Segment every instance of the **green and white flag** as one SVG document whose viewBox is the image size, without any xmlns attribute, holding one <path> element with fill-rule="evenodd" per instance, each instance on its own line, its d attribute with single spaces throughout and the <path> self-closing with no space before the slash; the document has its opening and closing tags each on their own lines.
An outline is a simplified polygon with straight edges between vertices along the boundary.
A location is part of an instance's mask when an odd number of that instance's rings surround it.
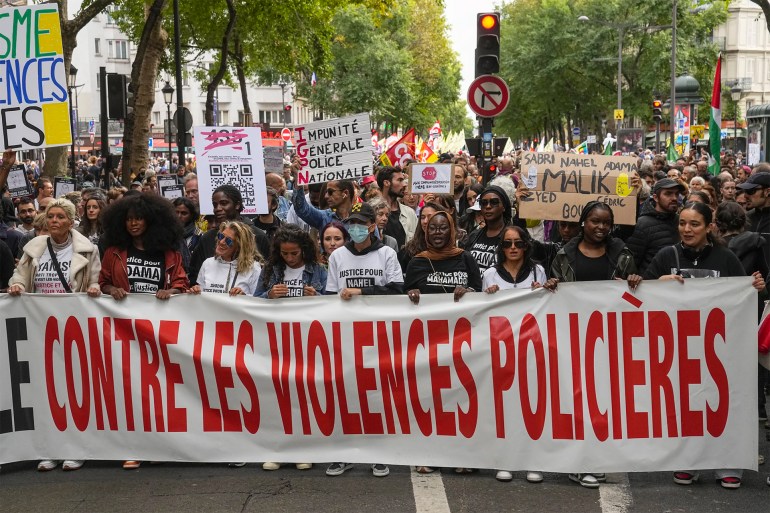
<svg viewBox="0 0 770 513">
<path fill-rule="evenodd" d="M 717 176 L 720 171 L 721 139 L 721 53 L 718 58 L 713 85 L 711 103 L 711 112 L 709 124 L 709 144 L 710 154 L 708 162 L 708 171 L 713 176 Z"/>
</svg>

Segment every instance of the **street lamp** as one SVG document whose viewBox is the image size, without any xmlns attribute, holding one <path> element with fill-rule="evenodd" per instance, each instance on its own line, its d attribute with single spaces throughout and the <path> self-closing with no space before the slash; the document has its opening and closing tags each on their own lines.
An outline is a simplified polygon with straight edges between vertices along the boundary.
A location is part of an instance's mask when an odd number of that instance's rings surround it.
<svg viewBox="0 0 770 513">
<path fill-rule="evenodd" d="M 71 64 L 68 79 L 68 90 L 70 102 L 71 125 L 73 128 L 73 132 L 71 138 L 71 157 L 72 161 L 71 164 L 72 176 L 74 177 L 76 173 L 75 156 L 75 143 L 78 131 L 76 114 L 74 108 L 73 91 L 76 87 L 76 79 L 78 71 L 76 67 Z"/>
<path fill-rule="evenodd" d="M 167 108 L 168 142 L 168 158 L 167 169 L 170 174 L 171 172 L 172 151 L 171 144 L 172 139 L 171 120 L 171 106 L 173 99 L 174 89 L 167 80 L 162 90 L 161 89 Z"/>
<path fill-rule="evenodd" d="M 737 152 L 737 126 L 738 120 L 739 104 L 738 104 L 741 99 L 743 94 L 743 90 L 741 86 L 740 87 L 740 82 L 736 82 L 736 84 L 730 89 L 731 97 L 735 104 L 734 119 L 734 136 L 733 153 L 736 154 Z"/>
<path fill-rule="evenodd" d="M 279 80 L 278 86 L 280 86 L 282 95 L 282 115 L 283 127 L 286 127 L 286 112 L 285 93 L 285 89 L 288 84 L 282 76 Z"/>
</svg>

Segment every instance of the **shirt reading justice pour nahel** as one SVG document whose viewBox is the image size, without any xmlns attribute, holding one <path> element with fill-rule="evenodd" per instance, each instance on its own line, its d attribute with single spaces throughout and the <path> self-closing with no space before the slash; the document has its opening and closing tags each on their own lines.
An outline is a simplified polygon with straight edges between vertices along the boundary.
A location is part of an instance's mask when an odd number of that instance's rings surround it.
<svg viewBox="0 0 770 513">
<path fill-rule="evenodd" d="M 402 271 L 396 253 L 392 248 L 382 245 L 379 249 L 355 256 L 347 247 L 338 248 L 330 257 L 326 291 L 336 293 L 345 288 L 360 288 L 378 286 L 384 286 L 390 283 L 403 283 Z"/>
<path fill-rule="evenodd" d="M 297 268 L 291 268 L 287 266 L 284 272 L 283 283 L 287 286 L 288 290 L 287 297 L 300 297 L 304 296 L 304 284 L 302 280 L 305 267 L 304 265 Z"/>
<path fill-rule="evenodd" d="M 128 249 L 127 256 L 127 271 L 131 293 L 150 293 L 154 294 L 163 288 L 164 282 L 164 256 L 162 252 L 151 252 L 138 249 L 132 246 Z"/>
</svg>

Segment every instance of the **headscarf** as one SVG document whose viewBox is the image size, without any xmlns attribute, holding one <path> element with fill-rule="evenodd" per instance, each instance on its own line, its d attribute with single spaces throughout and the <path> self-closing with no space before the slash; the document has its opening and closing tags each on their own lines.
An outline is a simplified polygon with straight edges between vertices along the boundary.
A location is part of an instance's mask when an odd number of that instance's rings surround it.
<svg viewBox="0 0 770 513">
<path fill-rule="evenodd" d="M 438 211 L 428 218 L 427 226 L 429 226 L 433 218 L 437 216 L 443 216 L 448 222 L 450 229 L 450 234 L 448 240 L 448 244 L 443 248 L 437 248 L 430 243 L 429 230 L 426 230 L 425 239 L 427 249 L 414 256 L 421 257 L 433 260 L 445 260 L 456 257 L 458 255 L 463 253 L 463 249 L 457 247 L 455 243 L 456 239 L 456 229 L 454 225 L 452 217 L 443 211 Z"/>
</svg>

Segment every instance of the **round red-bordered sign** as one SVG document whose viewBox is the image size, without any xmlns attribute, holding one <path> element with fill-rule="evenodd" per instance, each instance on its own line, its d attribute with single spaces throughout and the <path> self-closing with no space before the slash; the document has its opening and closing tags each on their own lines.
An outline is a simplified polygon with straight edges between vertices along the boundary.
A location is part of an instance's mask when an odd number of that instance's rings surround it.
<svg viewBox="0 0 770 513">
<path fill-rule="evenodd" d="M 508 105 L 509 99 L 509 90 L 507 84 L 499 77 L 492 75 L 484 75 L 475 79 L 471 84 L 468 90 L 467 101 L 469 106 L 474 113 L 481 117 L 495 117 L 502 113 Z"/>
<path fill-rule="evenodd" d="M 281 139 L 286 142 L 290 141 L 292 137 L 292 132 L 289 128 L 285 127 L 284 127 L 281 132 Z"/>
</svg>

